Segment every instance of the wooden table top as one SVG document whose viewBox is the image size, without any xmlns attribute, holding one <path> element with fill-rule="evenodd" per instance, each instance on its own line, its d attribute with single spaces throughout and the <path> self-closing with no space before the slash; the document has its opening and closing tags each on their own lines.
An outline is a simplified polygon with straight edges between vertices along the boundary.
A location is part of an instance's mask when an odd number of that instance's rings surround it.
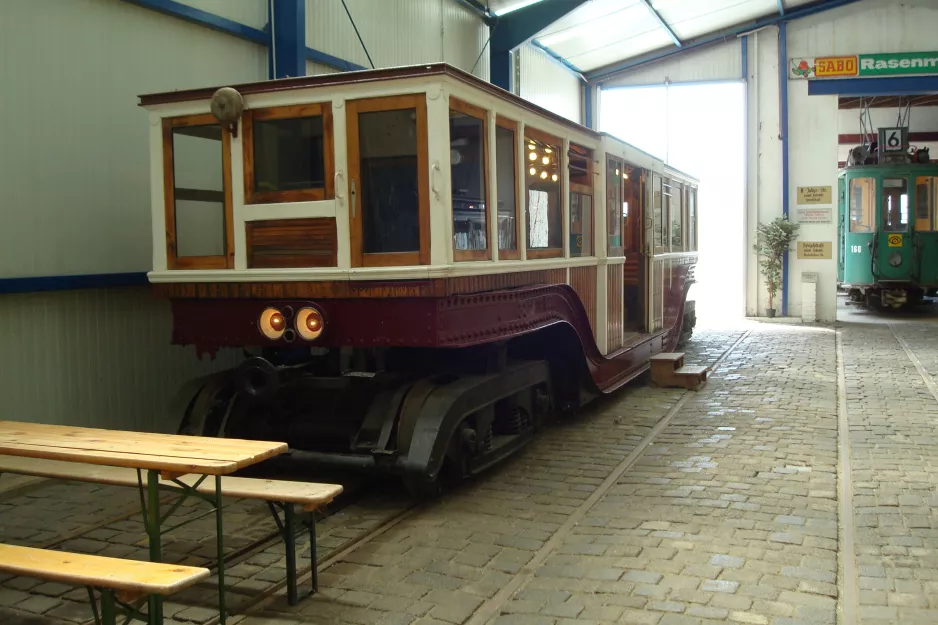
<svg viewBox="0 0 938 625">
<path fill-rule="evenodd" d="M 288 447 L 286 443 L 110 430 L 69 426 L 0 421 L 0 454 L 152 470 L 178 475 L 193 473 L 211 475 L 224 475 L 286 452 Z"/>
</svg>

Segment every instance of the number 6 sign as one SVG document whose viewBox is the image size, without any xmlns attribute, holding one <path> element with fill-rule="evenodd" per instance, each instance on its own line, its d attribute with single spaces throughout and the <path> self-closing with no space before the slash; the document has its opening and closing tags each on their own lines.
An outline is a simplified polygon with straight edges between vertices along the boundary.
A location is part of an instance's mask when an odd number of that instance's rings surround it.
<svg viewBox="0 0 938 625">
<path fill-rule="evenodd" d="M 881 151 L 886 152 L 905 152 L 908 147 L 907 133 L 908 131 L 907 127 L 894 127 L 890 128 L 879 128 L 879 146 Z"/>
</svg>

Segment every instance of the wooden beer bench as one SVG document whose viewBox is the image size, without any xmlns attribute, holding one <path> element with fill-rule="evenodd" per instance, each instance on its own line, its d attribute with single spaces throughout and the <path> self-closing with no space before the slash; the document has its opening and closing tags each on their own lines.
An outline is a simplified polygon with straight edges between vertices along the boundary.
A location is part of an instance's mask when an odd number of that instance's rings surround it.
<svg viewBox="0 0 938 625">
<path fill-rule="evenodd" d="M 309 530 L 312 591 L 316 592 L 318 588 L 315 511 L 331 502 L 342 490 L 342 485 L 234 477 L 226 477 L 222 482 L 222 496 L 251 500 L 266 501 L 285 545 L 288 602 L 294 606 L 298 601 L 295 536 L 296 532 L 296 505 L 309 515 L 306 520 Z M 138 487 L 139 481 L 136 470 L 123 467 L 88 465 L 79 463 L 0 455 L 0 473 L 12 473 L 47 478 L 131 487 Z M 186 476 L 178 479 L 200 493 L 210 496 L 214 494 L 214 486 L 200 482 L 194 476 Z M 171 481 L 160 479 L 160 490 L 179 492 L 179 488 Z M 280 512 L 284 515 L 281 521 Z"/>
<path fill-rule="evenodd" d="M 285 452 L 286 443 L 159 434 L 53 425 L 0 421 L 0 457 L 11 466 L 17 464 L 9 456 L 24 460 L 33 459 L 44 465 L 49 461 L 62 461 L 67 472 L 62 479 L 79 479 L 84 464 L 95 465 L 99 478 L 104 476 L 107 468 L 123 469 L 135 477 L 131 483 L 139 488 L 142 515 L 148 538 L 151 562 L 162 562 L 162 536 L 165 523 L 187 498 L 194 497 L 208 502 L 215 508 L 220 622 L 224 625 L 226 621 L 224 582 L 224 542 L 222 498 L 225 493 L 222 477 Z M 293 505 L 296 501 L 297 490 L 289 488 L 280 489 L 263 481 L 227 477 L 225 483 L 235 480 L 228 494 L 232 496 L 251 494 L 260 499 L 266 499 L 274 513 L 277 496 L 292 502 L 283 503 L 284 523 L 274 514 L 288 547 L 288 566 L 291 562 L 292 600 L 296 601 L 295 542 Z M 156 594 L 149 597 L 149 618 L 155 623 L 162 623 L 162 595 Z M 160 512 L 161 493 L 168 490 L 179 496 L 164 514 Z M 319 485 L 330 487 L 319 492 L 319 499 L 330 499 L 342 489 L 336 485 Z M 303 506 L 314 505 L 301 500 Z M 310 496 L 309 485 L 303 484 Z M 311 538 L 315 538 L 313 525 Z"/>
<path fill-rule="evenodd" d="M 87 587 L 96 625 L 116 625 L 118 609 L 131 618 L 148 622 L 149 618 L 128 604 L 143 595 L 169 596 L 210 576 L 210 570 L 203 568 L 114 558 L 0 544 L 0 572 L 60 583 Z M 96 590 L 100 598 L 100 610 L 95 595 Z"/>
</svg>

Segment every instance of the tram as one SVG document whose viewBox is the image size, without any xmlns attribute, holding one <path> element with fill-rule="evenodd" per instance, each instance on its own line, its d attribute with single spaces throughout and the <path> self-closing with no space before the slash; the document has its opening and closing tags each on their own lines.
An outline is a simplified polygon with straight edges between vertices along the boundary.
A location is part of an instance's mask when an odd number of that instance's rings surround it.
<svg viewBox="0 0 938 625">
<path fill-rule="evenodd" d="M 924 295 L 935 295 L 938 282 L 938 163 L 931 161 L 927 151 L 909 151 L 908 128 L 880 129 L 878 141 L 873 149 L 855 148 L 847 165 L 839 174 L 839 248 L 838 283 L 853 302 L 876 308 L 896 309 L 922 302 Z"/>
<path fill-rule="evenodd" d="M 654 354 L 672 350 L 693 331 L 696 310 L 687 297 L 697 260 L 697 180 L 620 140 L 585 128 L 450 66 L 437 64 L 299 78 L 140 96 L 150 120 L 154 260 L 149 279 L 157 293 L 171 301 L 173 344 L 194 346 L 199 356 L 233 348 L 246 353 L 240 366 L 192 384 L 183 399 L 179 431 L 192 434 L 283 440 L 290 444 L 289 460 L 302 465 L 373 469 L 399 474 L 417 493 L 433 489 L 444 472 L 462 477 L 481 470 L 525 445 L 549 413 L 577 407 L 642 375 Z"/>
</svg>

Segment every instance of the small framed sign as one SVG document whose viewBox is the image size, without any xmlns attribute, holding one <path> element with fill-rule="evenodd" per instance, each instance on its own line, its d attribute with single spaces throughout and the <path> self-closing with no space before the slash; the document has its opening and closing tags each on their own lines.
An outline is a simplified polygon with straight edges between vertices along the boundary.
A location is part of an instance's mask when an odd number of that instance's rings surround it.
<svg viewBox="0 0 938 625">
<path fill-rule="evenodd" d="M 904 153 L 908 148 L 908 127 L 888 127 L 886 128 L 880 128 L 878 132 L 879 136 L 879 149 L 884 152 L 891 153 Z"/>
</svg>

